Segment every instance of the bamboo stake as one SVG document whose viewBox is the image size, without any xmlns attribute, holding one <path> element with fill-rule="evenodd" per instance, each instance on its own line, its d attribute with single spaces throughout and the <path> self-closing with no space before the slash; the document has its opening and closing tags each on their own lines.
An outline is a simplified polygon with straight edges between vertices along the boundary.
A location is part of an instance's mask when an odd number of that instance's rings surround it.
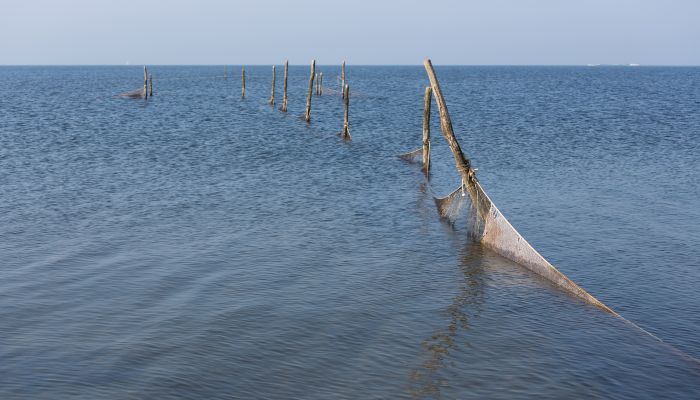
<svg viewBox="0 0 700 400">
<path fill-rule="evenodd" d="M 148 84 L 148 71 L 146 66 L 144 66 L 144 78 L 143 93 L 143 97 L 147 99 L 148 97 L 148 90 L 147 92 Z"/>
<path fill-rule="evenodd" d="M 153 75 L 149 74 L 149 96 L 152 97 L 153 97 L 153 83 L 152 76 Z"/>
<path fill-rule="evenodd" d="M 284 112 L 287 112 L 288 99 L 287 92 L 288 70 L 288 60 L 285 61 L 284 69 L 284 73 L 283 94 L 283 100 L 282 107 L 279 109 Z"/>
<path fill-rule="evenodd" d="M 345 80 L 345 61 L 342 62 L 341 73 L 341 91 L 343 98 L 344 96 Z"/>
<path fill-rule="evenodd" d="M 242 97 L 244 100 L 246 93 L 246 84 L 245 69 L 246 68 L 242 67 Z"/>
<path fill-rule="evenodd" d="M 269 101 L 269 104 L 274 106 L 275 102 L 275 94 L 276 74 L 276 66 L 272 65 L 272 78 L 271 93 L 271 97 Z"/>
<path fill-rule="evenodd" d="M 351 137 L 349 133 L 349 85 L 345 85 L 343 90 L 344 106 L 344 118 L 343 131 L 341 135 L 343 139 L 347 140 L 351 140 Z"/>
<path fill-rule="evenodd" d="M 423 125 L 422 152 L 423 170 L 427 176 L 430 171 L 430 118 L 431 108 L 432 88 L 429 86 L 425 88 L 424 101 Z"/>
<path fill-rule="evenodd" d="M 312 60 L 311 64 L 311 68 L 308 89 L 306 107 L 306 111 L 303 119 L 307 122 L 311 122 L 311 104 L 313 88 L 315 72 L 315 60 Z"/>
</svg>

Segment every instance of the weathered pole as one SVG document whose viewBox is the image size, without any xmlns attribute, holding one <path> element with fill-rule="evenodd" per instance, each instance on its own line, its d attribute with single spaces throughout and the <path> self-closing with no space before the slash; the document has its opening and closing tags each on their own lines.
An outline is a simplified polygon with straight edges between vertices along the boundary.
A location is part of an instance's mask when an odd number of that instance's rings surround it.
<svg viewBox="0 0 700 400">
<path fill-rule="evenodd" d="M 424 101 L 423 126 L 422 149 L 422 153 L 423 169 L 426 174 L 429 174 L 430 168 L 430 118 L 431 108 L 432 88 L 429 86 L 425 88 Z"/>
<path fill-rule="evenodd" d="M 242 67 L 242 98 L 245 98 L 246 92 L 246 82 L 245 73 L 245 69 L 246 68 Z"/>
<path fill-rule="evenodd" d="M 153 95 L 153 81 L 152 76 L 153 75 L 149 74 L 149 97 L 152 97 Z"/>
<path fill-rule="evenodd" d="M 272 76 L 271 93 L 271 97 L 269 101 L 269 104 L 274 106 L 275 102 L 275 95 L 276 75 L 276 66 L 272 65 Z"/>
<path fill-rule="evenodd" d="M 319 76 L 319 96 L 321 96 L 323 91 L 323 73 L 321 72 Z"/>
<path fill-rule="evenodd" d="M 319 91 L 319 76 L 318 72 L 315 76 L 315 93 L 318 97 Z"/>
<path fill-rule="evenodd" d="M 467 185 L 475 183 L 475 173 L 471 166 L 469 159 L 465 157 L 458 143 L 454 134 L 451 121 L 447 107 L 441 91 L 439 83 L 430 60 L 426 58 L 424 65 L 428 75 L 438 108 L 440 116 L 441 131 L 447 142 L 453 154 L 457 169 L 463 181 L 463 184 Z"/>
<path fill-rule="evenodd" d="M 315 71 L 315 60 L 312 60 L 311 64 L 311 68 L 309 82 L 307 95 L 306 110 L 304 117 L 305 122 L 311 122 L 311 104 L 313 88 L 314 83 Z"/>
<path fill-rule="evenodd" d="M 341 90 L 342 96 L 344 96 L 345 80 L 345 61 L 342 62 L 341 73 Z"/>
<path fill-rule="evenodd" d="M 224 66 L 224 80 L 227 80 L 227 66 Z"/>
<path fill-rule="evenodd" d="M 144 66 L 144 79 L 143 92 L 143 96 L 144 98 L 148 98 L 148 90 L 147 92 L 148 86 L 148 71 L 146 66 Z"/>
<path fill-rule="evenodd" d="M 349 85 L 345 85 L 343 90 L 344 108 L 344 118 L 343 131 L 341 135 L 343 139 L 347 140 L 351 140 L 351 137 L 349 133 Z"/>
<path fill-rule="evenodd" d="M 287 112 L 288 99 L 287 92 L 288 70 L 288 60 L 285 61 L 284 69 L 284 73 L 283 92 L 283 100 L 282 107 L 279 109 L 284 112 Z"/>
</svg>

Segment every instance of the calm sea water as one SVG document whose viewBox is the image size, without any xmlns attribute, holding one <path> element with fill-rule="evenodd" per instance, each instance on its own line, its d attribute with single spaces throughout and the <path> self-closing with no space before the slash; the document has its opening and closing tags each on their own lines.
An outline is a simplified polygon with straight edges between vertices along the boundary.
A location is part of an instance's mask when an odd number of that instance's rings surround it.
<svg viewBox="0 0 700 400">
<path fill-rule="evenodd" d="M 291 67 L 289 113 L 268 106 L 270 67 L 248 67 L 248 98 L 240 99 L 240 67 L 229 68 L 229 80 L 222 80 L 222 67 L 152 67 L 156 96 L 147 102 L 114 97 L 141 85 L 141 67 L 0 67 L 0 399 L 240 398 L 244 399 L 515 398 L 647 399 L 700 397 L 700 368 L 677 353 L 700 356 L 700 68 L 442 67 L 437 70 L 462 147 L 478 168 L 482 183 L 509 220 L 548 260 L 606 304 L 677 349 L 661 344 L 628 324 L 566 294 L 521 267 L 469 241 L 464 229 L 440 221 L 419 169 L 395 157 L 420 145 L 423 88 L 428 83 L 423 67 L 348 67 L 352 143 L 341 142 L 342 104 L 337 94 L 313 98 L 312 124 L 302 122 L 308 66 Z M 460 184 L 434 115 L 433 190 L 444 195 Z M 338 66 L 320 66 L 327 88 L 338 90 Z"/>
</svg>

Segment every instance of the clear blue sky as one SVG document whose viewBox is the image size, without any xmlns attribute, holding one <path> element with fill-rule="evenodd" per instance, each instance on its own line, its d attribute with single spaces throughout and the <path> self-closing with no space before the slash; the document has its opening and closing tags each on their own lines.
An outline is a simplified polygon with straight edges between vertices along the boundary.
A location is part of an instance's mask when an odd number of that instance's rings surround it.
<svg viewBox="0 0 700 400">
<path fill-rule="evenodd" d="M 546 64 L 631 63 L 665 65 L 700 65 L 700 0 L 363 0 L 332 1 L 326 0 L 190 0 L 3 0 L 0 4 L 0 64 L 201 64 L 273 64 L 288 58 L 292 64 L 306 64 L 312 57 L 322 64 L 336 64 L 344 59 L 353 64 L 418 64 L 428 56 L 438 64 Z"/>
</svg>

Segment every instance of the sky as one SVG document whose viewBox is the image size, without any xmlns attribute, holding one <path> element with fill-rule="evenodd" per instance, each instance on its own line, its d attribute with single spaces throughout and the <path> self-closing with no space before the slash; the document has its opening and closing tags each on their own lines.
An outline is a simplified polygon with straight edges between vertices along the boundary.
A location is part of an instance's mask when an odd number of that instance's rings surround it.
<svg viewBox="0 0 700 400">
<path fill-rule="evenodd" d="M 341 2 L 329 0 L 137 0 L 0 0 L 0 65 L 75 65 L 174 64 L 247 65 L 280 63 L 287 59 L 293 64 L 306 64 L 314 57 L 319 64 L 338 64 L 343 60 L 356 65 L 415 65 L 430 57 L 435 64 L 477 65 L 576 65 L 595 64 L 700 65 L 700 0 L 355 0 Z"/>
</svg>

